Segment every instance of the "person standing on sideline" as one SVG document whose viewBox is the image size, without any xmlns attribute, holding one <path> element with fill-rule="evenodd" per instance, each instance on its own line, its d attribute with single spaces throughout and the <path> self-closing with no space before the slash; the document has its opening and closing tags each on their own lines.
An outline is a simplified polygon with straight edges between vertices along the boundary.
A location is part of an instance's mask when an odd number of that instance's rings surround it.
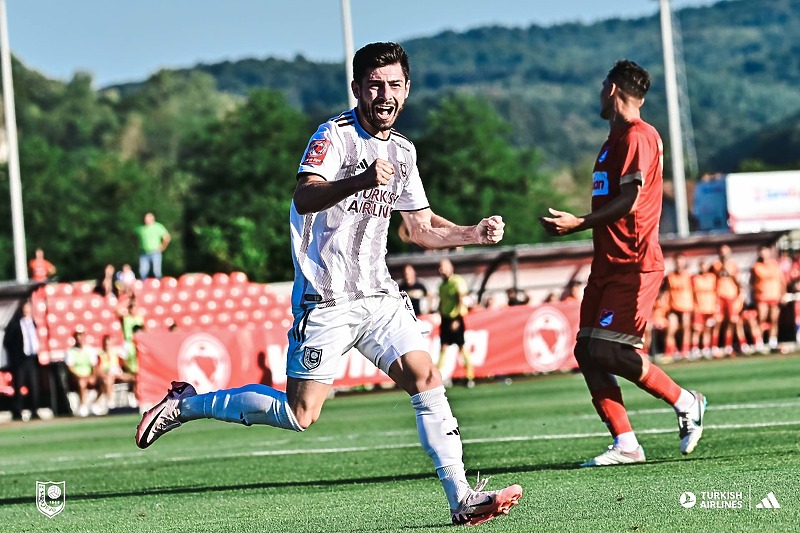
<svg viewBox="0 0 800 533">
<path fill-rule="evenodd" d="M 757 320 L 752 332 L 756 345 L 763 344 L 763 335 L 761 327 L 765 326 L 769 327 L 768 350 L 778 351 L 778 322 L 780 311 L 780 304 L 786 292 L 786 286 L 783 273 L 778 262 L 773 257 L 772 249 L 768 246 L 762 244 L 758 249 L 758 256 L 751 269 L 750 276 L 751 297 L 757 308 Z"/>
<path fill-rule="evenodd" d="M 153 277 L 159 280 L 162 276 L 162 255 L 169 244 L 171 239 L 170 233 L 167 230 L 161 223 L 157 222 L 153 213 L 146 213 L 144 217 L 144 224 L 136 228 L 135 232 L 138 240 L 140 257 L 139 271 L 140 279 L 144 280 L 149 276 L 152 270 Z"/>
<path fill-rule="evenodd" d="M 739 279 L 739 268 L 737 262 L 733 259 L 731 247 L 723 243 L 718 249 L 718 258 L 712 262 L 711 270 L 717 278 L 716 286 L 719 315 L 718 331 L 719 343 L 724 345 L 724 354 L 730 356 L 734 355 L 733 340 L 735 332 L 740 347 L 740 351 L 746 355 L 753 353 L 753 349 L 748 343 L 745 335 L 742 315 L 745 299 Z"/>
<path fill-rule="evenodd" d="M 610 132 L 593 167 L 592 212 L 580 217 L 550 208 L 550 216 L 540 217 L 540 222 L 550 235 L 561 236 L 588 229 L 593 229 L 594 255 L 581 309 L 575 356 L 590 391 L 593 405 L 613 436 L 613 444 L 605 451 L 582 466 L 598 466 L 644 462 L 646 457 L 630 424 L 616 376 L 621 376 L 674 407 L 678 417 L 681 453 L 688 454 L 694 450 L 702 434 L 706 399 L 702 394 L 682 388 L 646 357 L 636 351 L 642 348 L 646 324 L 663 281 L 664 263 L 658 237 L 662 200 L 663 144 L 656 130 L 640 118 L 640 110 L 650 85 L 650 77 L 647 71 L 632 61 L 620 60 L 609 71 L 600 91 L 600 116 L 609 122 Z"/>
<path fill-rule="evenodd" d="M 22 420 L 22 412 L 24 405 L 23 387 L 27 388 L 31 414 L 31 419 L 38 419 L 40 381 L 38 356 L 39 352 L 39 340 L 37 326 L 32 317 L 32 305 L 30 301 L 25 301 L 16 320 L 12 320 L 9 325 L 4 338 L 4 342 L 9 358 L 9 366 L 13 377 L 14 393 L 14 399 L 12 405 L 12 420 Z"/>
<path fill-rule="evenodd" d="M 456 345 L 463 360 L 468 389 L 474 387 L 474 372 L 469 353 L 465 347 L 465 328 L 464 317 L 467 313 L 468 309 L 464 299 L 468 292 L 467 285 L 463 277 L 454 273 L 454 268 L 451 261 L 447 259 L 441 259 L 438 270 L 442 280 L 438 290 L 440 323 L 440 354 L 437 364 L 438 370 L 442 370 L 446 361 L 446 350 L 451 345 Z"/>
<path fill-rule="evenodd" d="M 412 305 L 415 315 L 419 316 L 423 313 L 422 304 L 423 300 L 426 300 L 425 311 L 429 308 L 427 300 L 428 296 L 427 288 L 417 278 L 415 268 L 410 264 L 405 264 L 403 272 L 403 278 L 398 285 L 399 289 L 407 294 Z"/>
<path fill-rule="evenodd" d="M 694 304 L 692 349 L 694 356 L 701 355 L 707 358 L 712 358 L 712 348 L 718 346 L 717 318 L 718 310 L 717 294 L 716 290 L 717 276 L 710 270 L 711 262 L 703 258 L 698 263 L 698 271 L 692 278 L 692 285 Z"/>
<path fill-rule="evenodd" d="M 399 211 L 414 243 L 429 248 L 448 248 L 471 244 L 495 244 L 503 238 L 504 224 L 499 215 L 483 219 L 475 226 L 458 226 L 431 211 L 417 167 L 415 145 L 392 128 L 405 103 L 410 87 L 408 58 L 402 47 L 394 43 L 372 43 L 360 49 L 354 56 L 352 90 L 358 105 L 321 125 L 311 139 L 301 163 L 290 212 L 291 236 L 295 278 L 292 300 L 295 323 L 289 332 L 286 393 L 261 384 L 198 395 L 191 384 L 175 381 L 164 400 L 145 413 L 136 431 L 136 444 L 144 449 L 165 433 L 191 420 L 210 418 L 247 425 L 260 424 L 302 432 L 317 420 L 330 392 L 343 354 L 354 346 L 412 397 L 420 443 L 432 460 L 448 500 L 453 523 L 475 525 L 509 512 L 523 494 L 518 484 L 496 491 L 484 491 L 486 478 L 471 489 L 466 479 L 458 421 L 452 414 L 439 373 L 427 350 L 428 343 L 416 323 L 417 319 L 389 273 L 385 259 L 388 227 L 392 210 Z"/>
<path fill-rule="evenodd" d="M 56 274 L 56 267 L 44 257 L 44 253 L 42 248 L 35 248 L 35 257 L 28 262 L 31 281 L 38 282 L 46 282 L 48 279 Z"/>
<path fill-rule="evenodd" d="M 667 275 L 664 280 L 664 289 L 668 292 L 669 301 L 668 324 L 665 351 L 665 355 L 675 359 L 688 358 L 690 354 L 691 338 L 692 314 L 694 307 L 694 303 L 691 273 L 687 270 L 687 263 L 685 255 L 679 252 L 674 257 L 674 270 Z M 677 338 L 680 338 L 680 347 L 678 347 Z"/>
</svg>

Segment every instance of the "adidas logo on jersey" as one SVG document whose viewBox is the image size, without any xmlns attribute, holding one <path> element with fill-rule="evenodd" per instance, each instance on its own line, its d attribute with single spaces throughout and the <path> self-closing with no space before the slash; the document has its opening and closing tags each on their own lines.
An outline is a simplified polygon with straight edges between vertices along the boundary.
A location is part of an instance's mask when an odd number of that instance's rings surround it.
<svg viewBox="0 0 800 533">
<path fill-rule="evenodd" d="M 756 505 L 756 509 L 780 509 L 781 507 L 773 492 L 769 492 L 767 496 L 761 500 L 761 502 Z"/>
<path fill-rule="evenodd" d="M 356 173 L 363 172 L 367 169 L 369 165 L 367 163 L 365 159 L 362 159 L 356 166 Z"/>
</svg>

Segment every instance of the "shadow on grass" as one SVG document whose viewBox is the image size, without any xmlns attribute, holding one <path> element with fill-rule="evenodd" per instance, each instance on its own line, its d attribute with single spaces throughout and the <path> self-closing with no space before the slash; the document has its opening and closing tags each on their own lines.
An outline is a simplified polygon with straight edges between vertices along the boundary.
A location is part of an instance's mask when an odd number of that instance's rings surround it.
<svg viewBox="0 0 800 533">
<path fill-rule="evenodd" d="M 183 494 L 212 493 L 247 490 L 258 490 L 303 487 L 330 487 L 357 484 L 379 484 L 392 482 L 413 481 L 425 479 L 436 479 L 432 472 L 418 472 L 401 475 L 347 478 L 331 480 L 308 480 L 218 485 L 204 485 L 145 488 L 139 490 L 113 491 L 77 494 L 71 493 L 66 496 L 70 501 L 81 500 L 97 500 L 143 496 Z M 485 468 L 480 470 L 482 477 L 494 475 L 551 471 L 584 470 L 596 470 L 583 468 L 576 462 L 509 466 L 500 468 Z M 649 460 L 644 464 L 630 465 L 620 465 L 611 468 L 639 468 L 679 462 L 719 460 L 719 457 L 687 457 Z M 30 504 L 33 499 L 33 494 L 20 497 L 12 497 L 0 498 L 0 505 Z"/>
<path fill-rule="evenodd" d="M 251 483 L 220 485 L 204 485 L 143 488 L 139 490 L 113 491 L 77 494 L 71 493 L 66 496 L 69 501 L 82 500 L 96 500 L 142 496 L 181 494 L 211 493 L 246 490 L 258 490 L 303 487 L 325 487 L 342 486 L 356 484 L 379 484 L 392 482 L 413 481 L 425 479 L 435 479 L 435 474 L 431 472 L 406 474 L 390 476 L 361 477 L 330 480 L 311 480 Z M 508 467 L 480 469 L 481 477 L 493 475 L 555 470 L 567 470 L 580 468 L 574 463 L 558 464 L 522 465 Z M 30 504 L 33 499 L 33 495 L 27 495 L 22 497 L 12 497 L 0 498 L 0 505 Z"/>
</svg>

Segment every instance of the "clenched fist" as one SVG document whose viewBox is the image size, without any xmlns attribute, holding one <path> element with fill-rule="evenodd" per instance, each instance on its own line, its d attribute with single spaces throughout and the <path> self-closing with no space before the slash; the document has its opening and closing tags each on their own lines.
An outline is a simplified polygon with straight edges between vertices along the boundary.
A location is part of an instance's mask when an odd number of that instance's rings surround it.
<svg viewBox="0 0 800 533">
<path fill-rule="evenodd" d="M 500 242 L 503 237 L 505 225 L 501 216 L 495 215 L 488 218 L 484 218 L 477 226 L 478 230 L 479 244 L 494 244 Z"/>
<path fill-rule="evenodd" d="M 388 161 L 381 159 L 377 159 L 360 175 L 362 190 L 370 189 L 387 184 L 392 178 L 395 171 L 393 165 Z"/>
</svg>

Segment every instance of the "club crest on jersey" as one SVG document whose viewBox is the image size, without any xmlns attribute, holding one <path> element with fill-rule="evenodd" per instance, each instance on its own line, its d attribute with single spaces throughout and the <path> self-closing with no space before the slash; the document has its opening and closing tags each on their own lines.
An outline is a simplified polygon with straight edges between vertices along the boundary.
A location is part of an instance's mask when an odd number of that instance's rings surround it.
<svg viewBox="0 0 800 533">
<path fill-rule="evenodd" d="M 612 324 L 614 317 L 614 311 L 607 309 L 603 309 L 600 314 L 599 324 L 604 327 L 608 327 Z"/>
<path fill-rule="evenodd" d="M 399 162 L 398 164 L 401 176 L 404 178 L 408 178 L 408 167 L 407 163 L 403 162 Z"/>
<path fill-rule="evenodd" d="M 608 154 L 609 149 L 606 149 L 602 151 L 597 161 L 601 163 L 604 162 Z"/>
<path fill-rule="evenodd" d="M 303 366 L 309 370 L 313 370 L 319 366 L 321 362 L 322 351 L 323 350 L 309 347 L 305 347 L 303 354 Z"/>
<path fill-rule="evenodd" d="M 312 140 L 309 145 L 301 165 L 311 165 L 316 166 L 322 164 L 330 145 L 330 141 L 326 139 L 319 139 L 315 140 Z"/>
</svg>

